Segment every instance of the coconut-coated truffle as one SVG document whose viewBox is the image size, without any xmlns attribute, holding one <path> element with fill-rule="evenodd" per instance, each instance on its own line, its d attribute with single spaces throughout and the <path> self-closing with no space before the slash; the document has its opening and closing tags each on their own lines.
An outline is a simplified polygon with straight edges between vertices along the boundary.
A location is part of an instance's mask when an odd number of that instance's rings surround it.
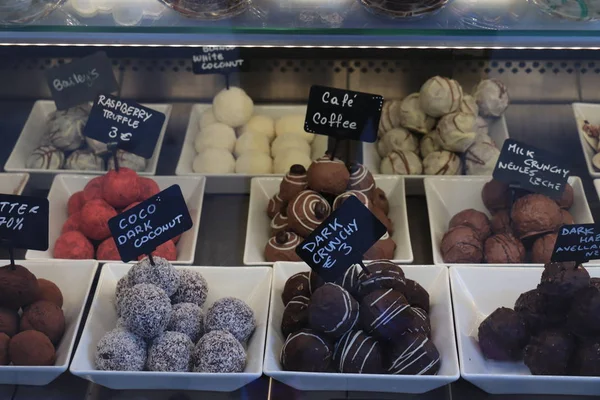
<svg viewBox="0 0 600 400">
<path fill-rule="evenodd" d="M 481 263 L 483 256 L 483 245 L 478 234 L 474 230 L 467 226 L 456 226 L 444 234 L 441 243 L 440 248 L 443 260 L 448 263 Z"/>
<path fill-rule="evenodd" d="M 512 200 L 512 195 L 509 186 L 502 182 L 493 179 L 485 184 L 482 190 L 482 200 L 487 209 L 491 212 L 494 212 L 498 210 L 510 208 Z"/>
<path fill-rule="evenodd" d="M 121 313 L 121 302 L 123 301 L 124 295 L 127 289 L 128 289 L 132 286 L 129 281 L 128 275 L 124 275 L 123 277 L 118 280 L 115 290 L 115 305 L 117 310 L 117 314 L 120 315 Z"/>
<path fill-rule="evenodd" d="M 205 328 L 207 332 L 218 330 L 228 331 L 239 341 L 243 343 L 252 335 L 256 327 L 256 322 L 253 310 L 243 301 L 237 298 L 231 297 L 226 297 L 218 300 L 207 310 L 205 321 Z"/>
<path fill-rule="evenodd" d="M 449 222 L 449 229 L 461 225 L 470 227 L 476 232 L 482 241 L 488 238 L 491 233 L 491 228 L 489 218 L 483 213 L 473 209 L 466 209 L 454 215 Z"/>
<path fill-rule="evenodd" d="M 35 301 L 39 293 L 39 286 L 36 277 L 26 268 L 20 265 L 8 265 L 0 268 L 0 306 L 16 309 L 31 303 Z"/>
<path fill-rule="evenodd" d="M 17 312 L 13 309 L 5 308 L 0 306 L 0 332 L 5 334 L 10 337 L 14 336 L 18 332 L 19 322 L 19 316 Z"/>
<path fill-rule="evenodd" d="M 63 303 L 63 297 L 62 293 L 56 284 L 48 280 L 41 278 L 38 279 L 39 292 L 37 300 L 44 300 L 49 301 L 55 304 L 59 307 L 62 307 Z"/>
<path fill-rule="evenodd" d="M 485 358 L 500 361 L 515 361 L 521 359 L 523 350 L 529 340 L 529 333 L 524 319 L 516 312 L 511 309 L 502 307 L 497 309 L 484 320 L 480 325 L 478 331 L 479 346 Z"/>
<path fill-rule="evenodd" d="M 0 366 L 7 365 L 10 363 L 8 352 L 9 347 L 10 337 L 4 333 L 0 332 Z"/>
<path fill-rule="evenodd" d="M 217 331 L 209 332 L 202 337 L 194 348 L 192 359 L 194 372 L 225 373 L 243 372 L 246 364 L 246 354 L 242 345 L 233 335 L 226 331 Z"/>
<path fill-rule="evenodd" d="M 528 237 L 544 233 L 556 231 L 562 225 L 562 218 L 559 207 L 552 199 L 540 194 L 530 194 L 520 198 L 515 202 L 511 211 L 511 217 L 516 234 L 522 239 Z"/>
<path fill-rule="evenodd" d="M 193 343 L 196 343 L 204 333 L 204 313 L 198 305 L 193 303 L 179 303 L 172 306 L 172 311 L 171 318 L 167 327 L 167 331 L 179 332 L 187 335 Z"/>
<path fill-rule="evenodd" d="M 151 284 L 138 284 L 126 291 L 120 304 L 122 316 L 126 327 L 133 333 L 145 338 L 152 338 L 158 335 L 164 331 L 170 320 L 172 309 L 171 303 L 169 298 L 163 289 Z"/>
<path fill-rule="evenodd" d="M 144 369 L 147 357 L 147 346 L 145 341 L 140 337 L 124 329 L 116 328 L 104 335 L 97 344 L 95 363 L 97 369 L 107 371 L 111 370 L 116 371 L 141 371 Z"/>
<path fill-rule="evenodd" d="M 22 315 L 20 323 L 20 331 L 31 330 L 36 330 L 43 333 L 55 344 L 59 343 L 64 333 L 65 327 L 65 319 L 62 309 L 52 302 L 42 300 L 34 303 L 26 308 Z"/>
<path fill-rule="evenodd" d="M 9 342 L 9 357 L 13 364 L 17 366 L 49 366 L 54 364 L 56 359 L 55 349 L 49 338 L 41 332 L 34 330 L 26 330 L 15 335 Z"/>
<path fill-rule="evenodd" d="M 201 307 L 203 306 L 208 294 L 208 285 L 204 277 L 198 272 L 188 269 L 179 270 L 180 278 L 180 284 L 177 290 L 172 297 L 173 304 L 182 303 L 194 303 Z"/>
<path fill-rule="evenodd" d="M 521 242 L 510 233 L 502 233 L 500 234 L 492 235 L 484 242 L 484 258 L 487 263 L 495 264 L 514 263 L 522 263 L 525 261 L 526 253 L 525 248 Z"/>
<path fill-rule="evenodd" d="M 143 283 L 153 284 L 162 289 L 166 292 L 168 296 L 172 296 L 178 288 L 180 283 L 180 274 L 166 259 L 159 257 L 153 257 L 154 265 L 152 265 L 149 258 L 145 258 L 132 266 L 128 273 L 129 282 L 131 286 Z"/>
<path fill-rule="evenodd" d="M 148 370 L 153 371 L 176 372 L 186 372 L 190 370 L 192 353 L 194 346 L 189 337 L 183 333 L 167 331 L 154 339 L 148 349 L 148 356 L 146 365 Z"/>
</svg>

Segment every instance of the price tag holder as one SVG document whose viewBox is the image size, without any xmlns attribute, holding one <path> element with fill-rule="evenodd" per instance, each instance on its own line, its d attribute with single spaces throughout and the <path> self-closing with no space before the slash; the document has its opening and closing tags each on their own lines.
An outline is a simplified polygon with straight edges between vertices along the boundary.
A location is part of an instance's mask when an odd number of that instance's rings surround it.
<svg viewBox="0 0 600 400">
<path fill-rule="evenodd" d="M 96 98 L 83 133 L 86 136 L 104 143 L 117 143 L 118 148 L 138 155 L 148 159 L 152 157 L 166 118 L 164 114 L 129 100 L 123 100 L 114 96 L 101 94 Z"/>
<path fill-rule="evenodd" d="M 592 259 L 600 259 L 600 225 L 594 224 L 575 224 L 573 225 L 564 225 L 560 228 L 552 255 L 551 260 L 555 262 L 574 261 L 580 263 L 587 262 Z"/>
<path fill-rule="evenodd" d="M 325 281 L 332 282 L 345 273 L 352 264 L 362 263 L 362 255 L 380 239 L 386 232 L 386 228 L 368 208 L 354 196 L 351 196 L 300 244 L 296 248 L 296 253 L 304 261 Z"/>
<path fill-rule="evenodd" d="M 109 228 L 117 246 L 121 259 L 125 262 L 136 260 L 142 255 L 150 254 L 160 245 L 190 229 L 193 223 L 179 185 L 173 185 L 134 207 L 108 220 Z"/>
<path fill-rule="evenodd" d="M 245 60 L 241 56 L 239 47 L 227 46 L 222 47 L 216 46 L 204 46 L 199 53 L 194 54 L 192 57 L 192 68 L 194 74 L 226 74 L 246 70 Z"/>
<path fill-rule="evenodd" d="M 559 157 L 549 152 L 522 143 L 512 139 L 506 139 L 493 173 L 493 178 L 511 185 L 516 186 L 529 191 L 539 193 L 555 199 L 559 198 L 564 190 L 570 173 L 569 169 L 565 167 Z"/>
<path fill-rule="evenodd" d="M 332 137 L 336 139 L 348 139 L 374 143 L 377 138 L 377 132 L 383 106 L 383 97 L 379 95 L 358 92 L 314 85 L 310 90 L 304 129 L 308 132 Z"/>
<path fill-rule="evenodd" d="M 95 100 L 100 93 L 110 93 L 118 91 L 118 85 L 114 75 L 110 60 L 104 52 L 98 52 L 88 56 L 75 60 L 70 63 L 46 70 L 45 74 L 50 91 L 58 110 L 62 110 L 70 108 L 86 102 Z"/>
<path fill-rule="evenodd" d="M 49 246 L 48 231 L 49 221 L 49 204 L 48 199 L 37 197 L 0 194 L 0 239 L 11 247 L 45 251 Z"/>
</svg>

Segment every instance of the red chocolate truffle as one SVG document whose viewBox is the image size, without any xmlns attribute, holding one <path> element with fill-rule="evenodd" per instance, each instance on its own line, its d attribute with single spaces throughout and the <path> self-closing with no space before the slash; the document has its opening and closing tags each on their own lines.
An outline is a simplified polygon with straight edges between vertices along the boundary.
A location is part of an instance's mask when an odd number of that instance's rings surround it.
<svg viewBox="0 0 600 400">
<path fill-rule="evenodd" d="M 94 178 L 88 182 L 83 191 L 84 203 L 94 199 L 101 199 L 103 196 L 103 191 L 102 187 L 103 187 L 104 176 L 101 176 Z M 83 209 L 83 204 L 82 207 Z"/>
<path fill-rule="evenodd" d="M 0 306 L 10 308 L 15 310 L 30 303 L 34 302 L 38 295 L 39 289 L 37 278 L 26 268 L 20 265 L 8 265 L 0 268 Z"/>
<path fill-rule="evenodd" d="M 94 259 L 94 248 L 92 244 L 81 232 L 75 231 L 71 231 L 63 234 L 56 240 L 53 254 L 54 258 L 65 259 Z"/>
<path fill-rule="evenodd" d="M 482 200 L 487 209 L 492 213 L 499 210 L 510 208 L 512 200 L 512 197 L 510 189 L 508 185 L 502 182 L 493 179 L 485 184 L 482 190 Z"/>
<path fill-rule="evenodd" d="M 34 303 L 26 308 L 22 315 L 20 323 L 20 331 L 36 330 L 44 334 L 55 344 L 59 343 L 64 333 L 65 325 L 64 315 L 61 308 L 52 302 L 43 300 Z"/>
<path fill-rule="evenodd" d="M 15 335 L 18 331 L 19 321 L 19 316 L 17 311 L 8 308 L 0 307 L 0 332 L 5 334 L 11 337 Z"/>
<path fill-rule="evenodd" d="M 382 210 L 386 215 L 389 214 L 389 203 L 385 193 L 382 189 L 378 188 L 376 188 L 373 193 L 373 205 L 378 208 Z"/>
<path fill-rule="evenodd" d="M 394 227 L 393 223 L 383 211 L 379 208 L 375 207 L 372 211 L 372 212 L 386 228 L 387 232 L 391 235 L 393 235 L 394 231 Z"/>
<path fill-rule="evenodd" d="M 560 198 L 556 200 L 557 205 L 561 208 L 563 209 L 567 209 L 571 208 L 574 202 L 574 192 L 573 187 L 569 184 L 567 183 L 563 192 Z"/>
<path fill-rule="evenodd" d="M 451 263 L 481 263 L 483 256 L 483 245 L 479 238 L 478 234 L 472 229 L 466 226 L 457 226 L 446 232 L 442 239 L 440 248 L 444 262 Z"/>
<path fill-rule="evenodd" d="M 8 365 L 10 362 L 8 351 L 10 339 L 10 337 L 4 333 L 0 333 L 0 365 Z"/>
<path fill-rule="evenodd" d="M 550 263 L 552 254 L 557 238 L 557 233 L 550 233 L 540 237 L 536 239 L 532 247 L 532 263 L 538 263 L 545 264 Z"/>
<path fill-rule="evenodd" d="M 345 192 L 348 185 L 350 174 L 344 163 L 337 159 L 332 160 L 328 155 L 326 155 L 314 161 L 309 167 L 307 173 L 309 188 L 315 191 L 334 195 L 338 195 Z"/>
<path fill-rule="evenodd" d="M 177 250 L 175 245 L 172 240 L 168 240 L 168 241 L 160 245 L 151 253 L 153 257 L 161 257 L 167 260 L 172 261 L 177 261 Z M 140 256 L 137 260 L 141 260 L 147 256 Z"/>
<path fill-rule="evenodd" d="M 453 216 L 449 223 L 449 229 L 462 225 L 472 228 L 478 235 L 481 241 L 487 240 L 491 233 L 491 228 L 489 218 L 483 213 L 473 209 L 466 209 Z"/>
<path fill-rule="evenodd" d="M 54 365 L 56 358 L 55 349 L 49 338 L 44 334 L 35 330 L 27 330 L 16 335 L 9 341 L 9 357 L 14 365 L 33 366 L 47 366 Z"/>
<path fill-rule="evenodd" d="M 513 233 L 510 217 L 510 210 L 506 209 L 500 210 L 495 212 L 490 220 L 491 229 L 493 233 Z"/>
<path fill-rule="evenodd" d="M 85 203 L 85 198 L 83 190 L 78 192 L 74 193 L 69 199 L 67 205 L 68 215 L 70 216 L 80 211 Z"/>
<path fill-rule="evenodd" d="M 391 236 L 386 232 L 371 248 L 364 253 L 363 259 L 367 260 L 371 260 L 394 259 L 394 253 L 396 248 L 396 244 L 393 240 Z"/>
<path fill-rule="evenodd" d="M 140 193 L 137 200 L 140 202 L 144 201 L 160 192 L 160 189 L 157 183 L 153 179 L 142 177 L 138 177 L 138 182 Z"/>
<path fill-rule="evenodd" d="M 39 291 L 39 295 L 37 299 L 38 301 L 43 300 L 51 302 L 55 304 L 59 307 L 62 307 L 63 303 L 63 297 L 62 293 L 56 284 L 48 280 L 41 278 L 38 279 Z"/>
<path fill-rule="evenodd" d="M 109 237 L 101 243 L 98 247 L 96 254 L 97 259 L 102 260 L 122 260 L 119 253 L 115 242 L 113 237 Z"/>
<path fill-rule="evenodd" d="M 511 212 L 511 217 L 516 234 L 521 239 L 545 233 L 556 231 L 562 225 L 562 218 L 559 207 L 552 199 L 540 194 L 528 194 L 515 202 Z"/>
<path fill-rule="evenodd" d="M 570 212 L 564 209 L 559 210 L 561 211 L 562 224 L 565 225 L 571 225 L 575 223 L 574 220 L 573 216 L 570 213 Z"/>
<path fill-rule="evenodd" d="M 137 201 L 140 196 L 140 187 L 137 173 L 129 168 L 120 168 L 118 172 L 115 170 L 110 170 L 106 175 L 104 179 L 102 188 L 103 192 L 103 198 L 107 203 L 116 208 L 124 208 L 136 201 Z"/>
<path fill-rule="evenodd" d="M 63 226 L 61 230 L 61 234 L 66 232 L 75 231 L 80 231 L 81 219 L 81 212 L 79 211 L 75 213 L 71 215 L 70 215 L 63 225 Z"/>
<path fill-rule="evenodd" d="M 523 263 L 525 260 L 526 252 L 522 243 L 511 234 L 497 234 L 490 237 L 485 241 L 484 248 L 484 258 L 487 263 L 503 264 L 506 263 Z"/>
<path fill-rule="evenodd" d="M 123 212 L 127 211 L 136 206 L 140 204 L 140 203 L 141 202 L 137 201 L 132 203 L 124 209 L 123 209 L 122 213 Z"/>
<path fill-rule="evenodd" d="M 81 212 L 81 223 L 80 228 L 82 233 L 87 237 L 94 240 L 103 240 L 109 237 L 111 233 L 107 222 L 117 214 L 116 210 L 105 201 L 100 199 L 95 199 L 86 203 Z"/>
</svg>

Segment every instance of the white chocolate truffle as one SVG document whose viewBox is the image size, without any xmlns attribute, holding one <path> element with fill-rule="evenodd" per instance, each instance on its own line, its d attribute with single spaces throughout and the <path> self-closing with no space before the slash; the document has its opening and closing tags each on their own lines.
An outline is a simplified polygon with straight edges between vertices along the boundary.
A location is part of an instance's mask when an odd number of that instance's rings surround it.
<svg viewBox="0 0 600 400">
<path fill-rule="evenodd" d="M 399 112 L 399 123 L 405 128 L 418 133 L 425 134 L 429 133 L 435 127 L 435 119 L 426 114 L 421 107 L 420 102 L 420 97 L 419 93 L 413 93 L 401 101 Z"/>
<path fill-rule="evenodd" d="M 213 111 L 214 115 L 218 121 L 227 125 L 233 128 L 236 128 L 241 126 L 248 122 L 253 113 L 254 105 L 252 100 L 243 89 L 236 87 L 229 87 L 231 88 L 222 90 L 213 98 Z"/>
<path fill-rule="evenodd" d="M 497 144 L 495 142 L 489 135 L 485 134 L 478 134 L 476 138 L 474 143 L 477 142 L 484 142 L 489 144 L 493 146 L 494 147 L 498 148 Z"/>
<path fill-rule="evenodd" d="M 66 110 L 59 110 L 52 112 L 49 116 L 48 123 L 49 136 L 51 144 L 58 149 L 65 151 L 71 151 L 80 148 L 84 142 L 83 130 L 87 122 L 89 115 L 89 107 L 85 106 L 77 106 Z"/>
<path fill-rule="evenodd" d="M 385 100 L 383 104 L 380 120 L 378 128 L 378 137 L 382 137 L 385 133 L 392 129 L 401 127 L 400 114 L 401 100 Z"/>
<path fill-rule="evenodd" d="M 479 112 L 479 108 L 476 101 L 474 97 L 468 94 L 464 94 L 463 97 L 459 110 L 461 112 L 471 114 L 478 116 Z"/>
<path fill-rule="evenodd" d="M 233 153 L 237 138 L 234 129 L 222 123 L 216 123 L 208 126 L 198 133 L 194 143 L 196 151 L 199 153 L 208 148 L 221 148 Z"/>
<path fill-rule="evenodd" d="M 220 148 L 208 148 L 199 153 L 195 158 L 193 162 L 193 171 L 197 173 L 214 174 L 225 174 L 234 173 L 235 169 L 235 164 L 236 162 L 232 154 L 227 150 Z"/>
<path fill-rule="evenodd" d="M 403 128 L 395 128 L 383 134 L 385 135 L 377 142 L 377 147 L 380 157 L 384 157 L 391 152 L 397 150 L 403 150 L 415 152 L 417 155 L 419 152 L 419 142 L 417 138 L 407 130 Z"/>
<path fill-rule="evenodd" d="M 93 152 L 88 150 L 77 150 L 72 153 L 68 157 L 65 162 L 65 169 L 74 170 L 83 170 L 100 171 L 104 170 L 104 162 L 101 157 L 100 157 Z"/>
<path fill-rule="evenodd" d="M 420 144 L 420 151 L 423 158 L 427 157 L 431 152 L 443 150 L 440 143 L 437 132 L 433 130 L 432 132 L 422 137 Z"/>
<path fill-rule="evenodd" d="M 425 113 L 435 118 L 457 111 L 462 101 L 462 96 L 463 92 L 461 86 L 454 80 L 447 78 L 436 76 L 426 81 L 420 89 L 420 101 L 421 107 Z"/>
<path fill-rule="evenodd" d="M 273 169 L 275 174 L 285 174 L 290 171 L 291 166 L 295 164 L 299 164 L 305 167 L 307 170 L 312 161 L 309 155 L 308 156 L 305 152 L 294 149 L 288 149 L 278 154 L 275 158 L 273 165 Z"/>
<path fill-rule="evenodd" d="M 289 149 L 295 149 L 309 155 L 311 154 L 311 146 L 301 136 L 297 135 L 284 135 L 276 138 L 273 142 L 271 146 L 271 154 L 273 158 L 276 158 L 279 154 L 288 150 Z"/>
<path fill-rule="evenodd" d="M 198 120 L 198 128 L 200 131 L 207 127 L 208 126 L 213 124 L 219 122 L 216 118 L 213 112 L 213 108 L 209 107 L 200 113 Z"/>
<path fill-rule="evenodd" d="M 240 128 L 238 132 L 240 136 L 248 132 L 253 132 L 264 135 L 271 142 L 275 137 L 275 125 L 274 121 L 271 117 L 263 115 L 255 115 L 250 118 L 250 120 Z"/>
<path fill-rule="evenodd" d="M 393 151 L 383 158 L 381 162 L 380 169 L 381 173 L 385 174 L 400 175 L 417 175 L 422 174 L 423 169 L 422 162 L 418 155 L 413 152 L 407 151 Z"/>
<path fill-rule="evenodd" d="M 465 153 L 465 170 L 467 175 L 492 175 L 498 160 L 500 153 L 500 151 L 494 144 L 487 141 L 475 141 Z"/>
<path fill-rule="evenodd" d="M 290 115 L 286 115 L 278 119 L 275 123 L 275 130 L 277 137 L 291 134 L 300 136 L 310 144 L 314 139 L 314 135 L 305 131 L 304 126 L 305 116 L 301 114 L 294 114 Z"/>
<path fill-rule="evenodd" d="M 105 143 L 96 140 L 89 137 L 85 137 L 85 140 L 90 150 L 97 154 L 103 153 L 108 151 L 107 146 Z"/>
<path fill-rule="evenodd" d="M 483 134 L 488 135 L 489 133 L 489 127 L 488 123 L 483 117 L 479 116 L 476 119 L 474 128 L 475 132 L 479 135 Z"/>
<path fill-rule="evenodd" d="M 237 139 L 234 152 L 235 156 L 239 157 L 243 154 L 250 151 L 258 151 L 264 153 L 269 156 L 270 152 L 270 146 L 267 137 L 261 134 L 252 132 L 247 132 Z"/>
<path fill-rule="evenodd" d="M 26 168 L 33 169 L 62 169 L 65 159 L 64 153 L 56 148 L 52 146 L 40 146 L 31 153 L 26 162 Z"/>
<path fill-rule="evenodd" d="M 243 154 L 236 160 L 235 169 L 235 173 L 252 174 L 272 174 L 273 170 L 273 161 L 269 155 L 258 151 L 248 151 Z"/>
<path fill-rule="evenodd" d="M 455 153 L 443 150 L 431 152 L 423 161 L 424 174 L 429 175 L 460 175 L 462 172 L 462 167 L 460 159 Z"/>
<path fill-rule="evenodd" d="M 473 143 L 477 135 L 474 131 L 474 126 L 476 117 L 471 114 L 457 112 L 443 116 L 438 123 L 437 131 L 441 146 L 446 150 L 457 152 L 465 152 Z"/>
<path fill-rule="evenodd" d="M 147 164 L 147 160 L 139 155 L 119 149 L 116 154 L 119 165 L 119 167 L 124 167 L 129 168 L 137 172 L 141 172 L 146 170 Z M 107 166 L 109 170 L 115 168 L 114 161 L 112 155 L 108 160 Z"/>
<path fill-rule="evenodd" d="M 504 113 L 509 104 L 509 95 L 506 86 L 500 81 L 493 79 L 487 79 L 481 81 L 476 87 L 474 96 L 477 102 L 479 109 L 479 113 L 483 116 L 499 117 Z"/>
</svg>

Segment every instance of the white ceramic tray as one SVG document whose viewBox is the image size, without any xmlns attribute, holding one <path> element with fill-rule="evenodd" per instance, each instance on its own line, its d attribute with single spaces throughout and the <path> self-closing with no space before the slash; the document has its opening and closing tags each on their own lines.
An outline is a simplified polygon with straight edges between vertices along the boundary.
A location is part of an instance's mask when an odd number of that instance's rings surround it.
<svg viewBox="0 0 600 400">
<path fill-rule="evenodd" d="M 592 161 L 593 156 L 597 153 L 586 140 L 584 136 L 586 135 L 582 128 L 585 120 L 594 125 L 600 125 L 600 104 L 578 103 L 573 103 L 572 106 L 578 133 L 589 174 L 595 178 L 600 178 L 600 171 L 593 166 Z"/>
<path fill-rule="evenodd" d="M 266 212 L 269 200 L 278 192 L 282 178 L 253 178 L 251 187 L 248 220 L 244 253 L 244 265 L 259 265 L 274 264 L 266 261 L 264 255 L 264 249 L 270 237 L 270 220 Z M 375 176 L 376 185 L 386 193 L 390 207 L 390 212 L 388 216 L 394 224 L 394 233 L 392 237 L 397 245 L 393 261 L 397 263 L 413 263 L 413 255 L 410 238 L 403 177 L 398 176 Z"/>
<path fill-rule="evenodd" d="M 87 320 L 71 366 L 69 371 L 75 375 L 111 389 L 150 389 L 195 390 L 228 392 L 233 391 L 259 378 L 262 374 L 262 365 L 264 353 L 272 272 L 272 268 L 240 267 L 191 267 L 202 274 L 208 283 L 209 289 L 208 297 L 203 308 L 207 310 L 215 300 L 228 296 L 234 296 L 246 302 L 254 311 L 257 323 L 257 328 L 248 342 L 247 351 L 247 364 L 244 373 L 176 373 L 143 371 L 139 372 L 103 371 L 96 370 L 94 363 L 96 346 L 101 337 L 116 326 L 117 318 L 114 302 L 115 287 L 119 279 L 126 274 L 131 266 L 124 264 L 107 264 L 103 267 Z M 176 267 L 182 269 L 190 267 Z"/>
<path fill-rule="evenodd" d="M 0 193 L 5 194 L 21 195 L 23 192 L 31 176 L 27 173 L 0 173 Z"/>
<path fill-rule="evenodd" d="M 496 119 L 487 119 L 489 126 L 489 135 L 495 142 L 499 149 L 501 149 L 505 140 L 509 138 L 508 130 L 504 116 Z M 363 145 L 363 153 L 364 165 L 374 174 L 380 174 L 380 168 L 381 158 L 378 153 L 376 143 L 365 143 Z M 430 175 L 405 175 L 406 191 L 408 195 L 424 195 L 423 179 Z M 472 175 L 460 175 L 464 177 L 474 176 Z"/>
<path fill-rule="evenodd" d="M 156 176 L 151 178 L 158 184 L 161 191 L 175 184 L 180 186 L 193 222 L 193 227 L 184 233 L 177 244 L 177 259 L 173 264 L 192 264 L 194 260 L 204 194 L 205 178 L 200 176 L 192 177 Z M 79 191 L 83 190 L 88 181 L 96 177 L 92 175 L 57 175 L 48 194 L 49 206 L 49 247 L 47 251 L 39 251 L 29 250 L 26 254 L 26 259 L 52 259 L 54 244 L 59 236 L 63 225 L 67 218 L 67 203 L 70 196 Z M 98 260 L 102 263 L 116 262 L 113 260 Z"/>
<path fill-rule="evenodd" d="M 40 100 L 35 103 L 23 129 L 5 165 L 4 169 L 9 172 L 27 172 L 31 174 L 31 182 L 36 188 L 45 189 L 49 188 L 55 175 L 60 174 L 102 174 L 106 171 L 89 171 L 58 169 L 30 169 L 25 166 L 27 160 L 32 151 L 39 147 L 43 136 L 47 130 L 47 120 L 49 115 L 56 110 L 54 102 L 47 100 Z M 153 154 L 152 158 L 148 160 L 147 166 L 145 171 L 138 173 L 141 175 L 155 175 L 159 157 L 167 125 L 171 114 L 172 106 L 164 104 L 142 104 L 145 106 L 165 114 L 166 118 Z"/>
<path fill-rule="evenodd" d="M 194 172 L 192 168 L 193 161 L 197 154 L 194 146 L 194 142 L 198 131 L 199 123 L 199 119 L 202 112 L 212 106 L 212 104 L 195 104 L 192 108 L 181 153 L 176 170 L 176 175 L 201 175 L 207 177 L 206 193 L 226 193 L 245 194 L 250 192 L 250 181 L 253 177 L 262 176 L 283 176 L 278 174 L 262 175 L 240 174 L 233 173 L 229 174 L 199 174 Z M 290 105 L 254 105 L 254 115 L 265 115 L 276 119 L 283 116 L 293 114 L 306 114 L 306 106 Z M 327 149 L 327 136 L 315 135 L 315 139 L 311 145 L 312 151 L 312 159 L 315 159 L 323 155 Z"/>
<path fill-rule="evenodd" d="M 491 394 L 540 394 L 563 395 L 600 395 L 600 377 L 552 376 L 533 376 L 523 362 L 506 362 L 488 361 L 482 356 L 477 341 L 478 328 L 481 322 L 498 307 L 513 308 L 516 300 L 521 293 L 534 289 L 539 283 L 543 268 L 539 267 L 535 268 L 519 266 L 503 267 L 488 265 L 485 269 L 471 266 L 453 266 L 450 270 L 451 286 L 461 374 L 463 378 Z M 592 277 L 600 277 L 600 267 L 586 267 Z"/>
<path fill-rule="evenodd" d="M 94 279 L 98 264 L 95 260 L 43 261 L 30 261 L 18 260 L 15 262 L 27 268 L 38 278 L 43 278 L 54 282 L 59 288 L 63 295 L 63 310 L 65 318 L 65 333 L 56 349 L 56 361 L 54 366 L 0 366 L 0 384 L 27 385 L 34 385 L 38 386 L 47 385 L 67 370 L 71 359 L 76 338 L 82 318 L 85 305 Z M 3 259 L 0 263 L 3 267 L 11 262 Z"/>
<path fill-rule="evenodd" d="M 430 225 L 430 229 L 434 264 L 452 265 L 443 261 L 440 249 L 440 245 L 443 235 L 447 232 L 450 219 L 457 213 L 463 210 L 471 208 L 483 212 L 490 217 L 490 213 L 484 205 L 481 196 L 481 192 L 484 185 L 492 177 L 427 177 L 424 181 Z M 590 223 L 594 222 L 586 197 L 581 179 L 573 176 L 568 179 L 574 190 L 574 204 L 569 210 L 577 224 Z M 525 265 L 540 266 L 543 265 L 531 263 Z M 487 267 L 489 264 L 482 263 L 478 265 Z M 506 266 L 513 266 L 516 264 L 502 264 Z"/>
<path fill-rule="evenodd" d="M 280 352 L 285 340 L 280 329 L 284 306 L 281 299 L 283 288 L 288 278 L 296 273 L 310 270 L 305 263 L 286 263 L 275 263 L 271 299 L 265 359 L 263 369 L 265 374 L 298 390 L 391 392 L 406 393 L 424 393 L 458 380 L 459 376 L 458 358 L 456 348 L 447 268 L 440 266 L 401 266 L 407 277 L 420 283 L 430 293 L 431 310 L 430 317 L 432 328 L 432 339 L 440 354 L 442 362 L 438 375 L 431 376 L 364 374 L 316 373 L 282 371 L 280 361 Z"/>
</svg>

